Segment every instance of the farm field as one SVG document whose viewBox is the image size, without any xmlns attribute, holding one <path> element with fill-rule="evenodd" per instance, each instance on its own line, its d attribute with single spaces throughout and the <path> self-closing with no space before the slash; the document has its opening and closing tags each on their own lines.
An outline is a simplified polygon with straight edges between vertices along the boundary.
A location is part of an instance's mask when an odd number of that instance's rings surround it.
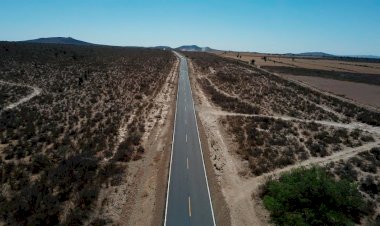
<svg viewBox="0 0 380 226">
<path fill-rule="evenodd" d="M 380 112 L 371 108 L 367 108 L 301 85 L 286 78 L 233 59 L 224 58 L 208 53 L 184 53 L 190 60 L 192 85 L 195 91 L 195 98 L 200 119 L 206 131 L 208 145 L 214 170 L 230 211 L 232 225 L 268 225 L 268 212 L 263 208 L 259 195 L 261 186 L 271 177 L 276 177 L 281 173 L 303 166 L 308 166 L 315 164 L 324 166 L 333 163 L 338 163 L 370 151 L 375 153 L 380 144 Z M 371 209 L 362 220 L 363 222 L 374 220 L 380 213 L 377 208 L 380 204 L 374 197 L 370 198 L 362 188 L 359 188 Z M 360 176 L 353 181 L 364 183 Z M 329 169 L 333 171 L 334 167 L 329 165 Z"/>
<path fill-rule="evenodd" d="M 305 76 L 283 75 L 290 79 L 302 82 L 321 90 L 356 101 L 363 104 L 380 108 L 380 103 L 379 99 L 380 95 L 380 86 L 353 82 L 345 81 L 341 81 L 324 78 L 317 77 Z"/>
<path fill-rule="evenodd" d="M 253 58 L 256 65 L 267 70 L 287 77 L 294 80 L 301 81 L 306 85 L 310 85 L 321 90 L 345 97 L 358 103 L 379 108 L 379 101 L 375 100 L 380 91 L 380 63 L 377 61 L 369 62 L 358 59 L 333 59 L 297 57 L 289 57 L 273 54 L 244 53 L 232 52 L 216 52 L 216 54 L 228 58 L 241 60 L 249 63 Z"/>
<path fill-rule="evenodd" d="M 220 51 L 214 53 L 220 56 L 229 58 L 242 60 L 248 62 L 253 59 L 255 60 L 255 64 L 259 66 L 284 66 L 305 68 L 309 69 L 330 70 L 350 72 L 356 73 L 373 74 L 380 74 L 380 62 L 375 61 L 373 62 L 360 61 L 360 59 L 355 60 L 331 59 L 299 57 L 289 57 L 276 54 L 247 53 L 245 52 L 240 53 L 238 52 L 224 52 Z M 266 60 L 262 59 L 266 56 Z"/>
<path fill-rule="evenodd" d="M 147 186 L 148 180 L 152 177 L 158 178 L 165 161 L 166 137 L 171 137 L 170 124 L 173 109 L 172 104 L 175 96 L 177 59 L 172 52 L 152 49 L 97 46 L 82 46 L 51 44 L 35 44 L 0 42 L 0 90 L 1 96 L 0 111 L 0 220 L 6 225 L 77 225 L 132 224 L 137 221 L 146 225 L 154 220 L 153 204 L 156 196 L 156 190 Z M 140 208 L 153 209 L 144 215 Z M 133 204 L 136 200 L 141 201 L 139 206 Z M 150 180 L 150 184 L 154 185 L 159 182 Z"/>
</svg>

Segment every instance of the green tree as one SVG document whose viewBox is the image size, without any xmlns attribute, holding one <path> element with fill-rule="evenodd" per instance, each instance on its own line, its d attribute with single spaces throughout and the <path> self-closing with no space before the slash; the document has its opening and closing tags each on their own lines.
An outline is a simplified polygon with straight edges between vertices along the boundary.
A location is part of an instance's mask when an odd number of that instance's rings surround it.
<svg viewBox="0 0 380 226">
<path fill-rule="evenodd" d="M 270 211 L 271 217 L 271 221 L 277 225 L 353 225 L 360 222 L 360 218 L 364 213 L 366 205 L 356 185 L 346 180 L 335 180 L 327 174 L 323 168 L 318 167 L 314 167 L 309 169 L 301 168 L 288 173 L 283 174 L 278 181 L 269 181 L 266 185 L 266 190 L 263 198 L 264 206 Z"/>
</svg>

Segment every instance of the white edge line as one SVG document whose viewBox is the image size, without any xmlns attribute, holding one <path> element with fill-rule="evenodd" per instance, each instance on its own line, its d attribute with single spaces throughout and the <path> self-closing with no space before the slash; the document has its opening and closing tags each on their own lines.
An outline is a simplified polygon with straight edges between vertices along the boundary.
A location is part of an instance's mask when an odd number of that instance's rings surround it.
<svg viewBox="0 0 380 226">
<path fill-rule="evenodd" d="M 202 160 L 204 171 L 206 182 L 208 193 L 210 204 L 212 215 L 214 226 L 216 226 L 214 214 L 212 202 L 210 194 L 208 182 L 205 165 L 204 163 L 203 152 L 201 143 L 199 135 L 199 131 L 197 123 L 197 119 L 195 111 L 195 107 L 193 98 L 192 98 L 193 110 L 195 120 L 197 129 L 197 133 L 200 147 Z M 189 76 L 190 75 L 187 76 L 189 81 L 190 86 L 191 98 L 192 96 L 193 97 L 192 93 L 191 84 Z M 187 61 L 186 59 L 186 63 L 187 65 Z M 185 57 L 184 57 L 185 59 L 187 58 Z M 187 73 L 189 74 L 189 72 Z"/>
<path fill-rule="evenodd" d="M 173 153 L 174 144 L 174 140 L 176 124 L 176 119 L 177 111 L 178 99 L 179 85 L 180 83 L 178 78 L 177 94 L 176 99 L 176 106 L 174 122 L 173 130 L 172 145 L 171 155 L 170 159 L 169 174 L 167 189 L 166 198 L 165 216 L 164 222 L 164 226 L 166 226 L 167 218 L 168 202 L 170 186 L 170 180 L 172 163 Z M 178 73 L 178 77 L 179 77 L 180 73 L 181 59 L 179 59 L 179 63 L 178 68 L 179 69 Z M 177 55 L 177 59 L 179 58 Z M 177 52 L 172 51 L 175 53 Z"/>
</svg>

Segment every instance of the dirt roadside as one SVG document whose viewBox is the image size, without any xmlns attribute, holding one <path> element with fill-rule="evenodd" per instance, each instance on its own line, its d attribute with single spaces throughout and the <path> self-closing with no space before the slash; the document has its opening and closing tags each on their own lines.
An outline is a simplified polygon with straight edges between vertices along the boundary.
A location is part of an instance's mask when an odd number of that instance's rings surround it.
<svg viewBox="0 0 380 226">
<path fill-rule="evenodd" d="M 121 186 L 119 186 L 113 191 L 107 191 L 114 193 L 108 196 L 106 203 L 102 204 L 106 210 L 104 215 L 112 219 L 116 225 L 126 226 L 129 225 L 162 225 L 165 208 L 166 191 L 173 129 L 176 97 L 179 60 L 177 59 L 169 75 L 162 88 L 155 96 L 152 109 L 147 113 L 145 123 L 145 132 L 142 139 L 145 152 L 142 158 L 136 161 L 129 162 L 126 175 Z"/>
<path fill-rule="evenodd" d="M 189 64 L 193 93 L 200 127 L 202 127 L 201 137 L 203 145 L 209 154 L 209 159 L 205 158 L 211 163 L 207 167 L 207 173 L 213 172 L 210 178 L 214 178 L 214 184 L 210 183 L 213 186 L 217 185 L 217 191 L 212 191 L 212 195 L 218 194 L 223 203 L 217 205 L 213 203 L 216 216 L 217 223 L 223 225 L 266 225 L 266 214 L 254 207 L 254 204 L 251 189 L 246 186 L 248 178 L 244 177 L 242 172 L 247 171 L 247 165 L 232 151 L 236 148 L 232 141 L 220 125 L 218 115 L 207 113 L 211 110 L 217 108 L 211 104 L 199 84 L 195 79 L 204 77 L 203 75 L 196 73 L 190 60 Z M 213 201 L 217 198 L 212 197 Z"/>
</svg>

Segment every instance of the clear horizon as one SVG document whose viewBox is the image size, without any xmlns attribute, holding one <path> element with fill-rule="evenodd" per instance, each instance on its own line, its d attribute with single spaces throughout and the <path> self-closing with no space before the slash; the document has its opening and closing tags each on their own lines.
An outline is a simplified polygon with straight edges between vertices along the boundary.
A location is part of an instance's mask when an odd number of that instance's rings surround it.
<svg viewBox="0 0 380 226">
<path fill-rule="evenodd" d="M 214 49 L 271 53 L 287 53 L 322 52 L 338 55 L 373 55 L 380 56 L 380 1 L 372 0 L 349 0 L 345 1 L 331 0 L 314 0 L 304 1 L 300 0 L 238 1 L 202 1 L 198 0 L 189 2 L 183 1 L 124 1 L 112 0 L 108 1 L 94 0 L 76 1 L 72 0 L 60 1 L 51 1 L 3 0 L 1 4 L 0 22 L 1 30 L 0 41 L 20 41 L 45 37 L 69 37 L 88 42 L 100 44 L 123 46 L 166 46 L 177 47 L 183 45 L 197 45 L 203 47 L 207 46 Z"/>
</svg>

